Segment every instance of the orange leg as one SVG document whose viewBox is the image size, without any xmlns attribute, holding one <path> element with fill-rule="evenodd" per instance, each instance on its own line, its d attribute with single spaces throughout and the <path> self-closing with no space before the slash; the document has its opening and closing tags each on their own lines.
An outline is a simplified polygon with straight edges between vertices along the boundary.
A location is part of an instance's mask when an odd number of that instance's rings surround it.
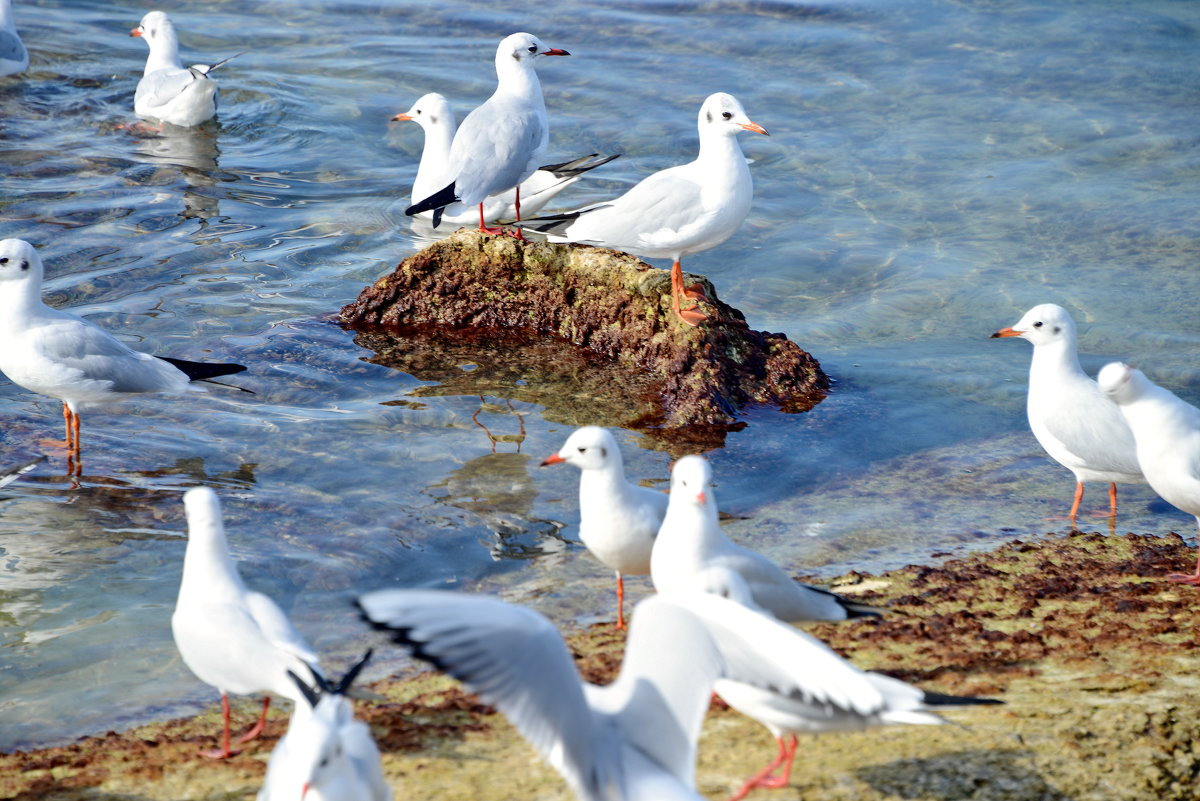
<svg viewBox="0 0 1200 801">
<path fill-rule="evenodd" d="M 266 696 L 263 700 L 262 708 L 260 717 L 256 725 L 240 737 L 237 741 L 239 744 L 247 742 L 259 736 L 265 728 L 267 718 L 267 714 L 270 703 L 270 697 Z"/>
<path fill-rule="evenodd" d="M 624 596 L 623 575 L 618 571 L 616 572 L 617 584 L 618 618 L 616 626 L 620 630 L 628 629 L 623 614 Z"/>
<path fill-rule="evenodd" d="M 516 239 L 524 240 L 523 233 L 519 225 L 521 221 L 520 200 L 520 188 L 518 184 L 515 190 L 515 207 L 517 227 L 508 233 Z"/>
<path fill-rule="evenodd" d="M 672 290 L 672 307 L 677 316 L 687 325 L 694 327 L 707 318 L 706 314 L 697 310 L 695 304 L 683 310 L 680 305 L 680 296 L 685 293 L 680 260 L 674 259 L 671 272 Z"/>
<path fill-rule="evenodd" d="M 1077 516 L 1083 495 L 1084 489 L 1083 483 L 1077 481 L 1073 504 L 1069 514 L 1069 518 L 1073 529 L 1077 528 Z"/>
<path fill-rule="evenodd" d="M 1190 575 L 1186 574 L 1168 574 L 1167 579 L 1172 582 L 1190 584 L 1194 586 L 1200 585 L 1200 559 L 1199 557 L 1195 573 Z M 1197 518 L 1199 524 L 1200 518 Z"/>
<path fill-rule="evenodd" d="M 1117 490 L 1115 482 L 1111 482 L 1109 490 L 1110 504 L 1110 516 L 1115 519 L 1117 510 Z"/>
<path fill-rule="evenodd" d="M 783 737 L 777 738 L 779 750 L 777 756 L 768 765 L 753 776 L 731 797 L 728 801 L 740 801 L 754 789 L 759 787 L 773 789 L 786 787 L 790 779 L 790 774 L 795 752 L 797 745 L 797 739 L 795 735 L 791 735 L 786 744 Z M 772 776 L 774 770 L 783 765 L 783 773 L 779 776 Z"/>
<path fill-rule="evenodd" d="M 204 751 L 200 752 L 203 757 L 214 759 L 226 759 L 241 752 L 230 749 L 230 709 L 228 696 L 223 693 L 222 698 L 223 731 L 222 744 L 222 748 L 209 751 Z"/>
<path fill-rule="evenodd" d="M 484 209 L 484 205 L 481 201 L 479 205 L 479 227 L 481 232 L 491 235 L 496 235 L 503 234 L 504 230 L 502 226 L 492 227 L 485 226 Z"/>
</svg>

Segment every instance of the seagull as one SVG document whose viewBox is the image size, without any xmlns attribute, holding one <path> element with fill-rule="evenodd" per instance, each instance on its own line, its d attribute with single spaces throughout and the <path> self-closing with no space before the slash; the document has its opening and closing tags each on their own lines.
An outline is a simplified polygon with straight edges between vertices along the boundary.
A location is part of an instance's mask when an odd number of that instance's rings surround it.
<svg viewBox="0 0 1200 801">
<path fill-rule="evenodd" d="M 584 243 L 617 249 L 646 258 L 672 258 L 672 300 L 674 313 L 686 324 L 696 326 L 707 317 L 694 306 L 681 310 L 680 295 L 705 299 L 696 288 L 684 288 L 680 258 L 718 246 L 735 233 L 749 213 L 753 194 L 752 177 L 736 137 L 742 130 L 767 135 L 765 128 L 749 120 L 737 99 L 723 92 L 710 95 L 702 104 L 698 117 L 699 153 L 695 161 L 651 174 L 619 198 L 567 213 L 539 218 L 542 222 L 528 227 L 548 234 L 551 241 Z"/>
<path fill-rule="evenodd" d="M 1029 424 L 1037 440 L 1051 457 L 1074 473 L 1077 484 L 1069 518 L 1074 528 L 1086 481 L 1109 482 L 1110 516 L 1115 521 L 1117 502 L 1116 482 L 1145 483 L 1139 467 L 1133 433 L 1117 407 L 1081 369 L 1077 356 L 1075 324 L 1065 309 L 1055 304 L 1041 304 L 1031 309 L 1013 326 L 996 331 L 990 338 L 1020 337 L 1033 343 L 1027 406 Z"/>
<path fill-rule="evenodd" d="M 144 16 L 139 25 L 131 30 L 130 36 L 143 38 L 150 49 L 143 75 L 138 84 L 135 95 L 135 112 L 138 116 L 153 118 L 182 127 L 196 126 L 212 118 L 217 113 L 218 97 L 217 83 L 210 76 L 211 72 L 229 61 L 231 57 L 211 66 L 203 65 L 183 66 L 178 53 L 179 43 L 174 26 L 167 14 L 160 11 L 151 11 Z"/>
<path fill-rule="evenodd" d="M 227 758 L 237 753 L 230 748 L 230 727 L 229 692 L 240 695 L 273 693 L 306 705 L 308 701 L 288 672 L 318 680 L 317 655 L 270 597 L 247 590 L 229 553 L 218 497 L 210 488 L 201 487 L 188 490 L 183 498 L 188 524 L 188 539 L 179 594 L 171 624 L 176 645 L 186 666 L 202 681 L 217 688 L 221 695 L 224 727 L 221 749 L 202 753 L 210 758 Z M 271 697 L 265 696 L 259 722 L 238 741 L 243 743 L 259 735 L 264 727 Z"/>
<path fill-rule="evenodd" d="M 1140 370 L 1115 361 L 1105 366 L 1098 375 L 1098 383 L 1102 392 L 1116 403 L 1133 432 L 1138 462 L 1147 482 L 1167 502 L 1196 517 L 1200 526 L 1200 411 L 1168 390 L 1153 383 Z M 1194 574 L 1172 574 L 1167 577 L 1172 582 L 1200 585 L 1200 560 Z"/>
<path fill-rule="evenodd" d="M 684 589 L 702 589 L 729 597 L 788 622 L 813 621 L 836 621 L 865 616 L 879 616 L 879 611 L 830 592 L 797 582 L 765 556 L 733 543 L 720 529 L 709 462 L 701 456 L 691 455 L 679 459 L 673 467 L 669 506 L 654 545 L 651 560 L 651 576 L 656 590 L 661 593 Z M 718 571 L 725 575 L 735 575 L 746 585 L 741 598 L 700 583 Z"/>
<path fill-rule="evenodd" d="M 445 211 L 454 216 L 478 204 L 481 231 L 493 234 L 502 233 L 502 228 L 487 228 L 484 219 L 484 201 L 490 196 L 500 194 L 520 185 L 544 163 L 548 142 L 548 127 L 543 97 L 535 68 L 536 60 L 542 56 L 568 56 L 568 51 L 548 47 L 530 33 L 515 33 L 502 40 L 497 49 L 495 60 L 498 85 L 494 94 L 467 116 L 455 135 L 450 149 L 448 165 L 442 177 L 445 182 L 436 192 L 407 208 L 405 213 L 410 216 L 433 210 L 433 227 L 437 228 Z M 521 197 L 518 189 L 514 202 L 517 221 L 521 219 Z"/>
<path fill-rule="evenodd" d="M 13 20 L 11 0 L 0 0 L 0 76 L 5 76 L 23 72 L 28 68 L 29 62 L 28 52 L 17 31 Z"/>
<path fill-rule="evenodd" d="M 0 240 L 0 343 L 0 371 L 16 384 L 28 390 L 63 400 L 68 452 L 68 474 L 82 475 L 78 411 L 85 405 L 115 401 L 131 393 L 186 391 L 191 381 L 205 381 L 246 370 L 243 365 L 193 362 L 151 355 L 135 351 L 95 325 L 74 314 L 46 306 L 41 299 L 44 266 L 34 247 L 21 239 Z"/>
<path fill-rule="evenodd" d="M 257 796 L 257 801 L 390 801 L 392 793 L 384 778 L 378 749 L 367 724 L 355 718 L 352 705 L 346 696 L 347 690 L 373 653 L 369 650 L 334 687 L 318 676 L 313 686 L 289 670 L 288 674 L 305 698 L 306 704 L 297 704 L 286 734 L 281 738 L 270 756 L 264 785 Z"/>
<path fill-rule="evenodd" d="M 17 466 L 8 469 L 0 470 L 0 489 L 15 481 L 21 476 L 32 471 L 37 465 L 46 460 L 46 456 L 42 455 L 34 459 L 24 462 Z"/>
<path fill-rule="evenodd" d="M 588 550 L 605 565 L 617 573 L 618 629 L 625 629 L 623 575 L 644 575 L 650 573 L 651 554 L 655 537 L 666 513 L 669 498 L 664 494 L 626 481 L 621 453 L 615 439 L 606 429 L 588 425 L 573 432 L 559 451 L 542 461 L 541 466 L 568 462 L 581 470 L 579 495 L 580 519 L 579 536 Z"/>
<path fill-rule="evenodd" d="M 418 99 L 409 110 L 391 117 L 391 121 L 414 121 L 424 130 L 425 142 L 412 190 L 411 202 L 415 204 L 442 188 L 452 142 L 456 129 L 456 120 L 447 100 L 439 93 L 429 93 Z M 523 212 L 527 215 L 535 213 L 567 187 L 579 180 L 582 174 L 616 159 L 618 155 L 599 157 L 595 153 L 568 162 L 542 166 L 520 185 Z M 515 189 L 486 199 L 484 206 L 484 219 L 489 222 L 514 219 L 515 213 Z M 468 210 L 462 214 L 454 215 L 443 214 L 441 219 L 458 225 L 473 222 L 475 212 Z M 426 211 L 415 216 L 432 219 L 433 213 Z"/>
<path fill-rule="evenodd" d="M 755 788 L 778 789 L 788 786 L 800 733 L 816 734 L 861 730 L 874 726 L 892 724 L 939 725 L 948 722 L 933 710 L 939 708 L 1004 703 L 996 699 L 949 695 L 925 691 L 894 678 L 873 672 L 864 674 L 883 702 L 879 706 L 866 714 L 847 708 L 795 697 L 737 681 L 718 679 L 712 688 L 730 707 L 758 721 L 768 728 L 777 741 L 779 752 L 774 760 L 744 783 L 728 801 L 739 801 Z M 782 767 L 778 776 L 773 773 Z"/>
<path fill-rule="evenodd" d="M 727 679 L 866 718 L 885 714 L 888 700 L 870 677 L 840 657 L 816 638 L 728 599 L 690 590 L 658 595 L 639 602 L 634 610 L 620 674 L 613 684 L 602 687 L 582 682 L 560 633 L 541 614 L 491 598 L 436 590 L 381 590 L 360 596 L 357 602 L 365 618 L 440 670 L 456 678 L 502 712 L 560 774 L 582 801 L 618 798 L 628 801 L 700 801 L 694 785 L 696 746 L 714 680 Z"/>
</svg>

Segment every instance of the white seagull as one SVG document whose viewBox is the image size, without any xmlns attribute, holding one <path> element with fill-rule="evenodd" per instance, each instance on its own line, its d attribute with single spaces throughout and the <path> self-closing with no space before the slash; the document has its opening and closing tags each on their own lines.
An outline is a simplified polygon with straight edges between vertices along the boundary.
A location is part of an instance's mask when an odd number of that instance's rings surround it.
<svg viewBox="0 0 1200 801">
<path fill-rule="evenodd" d="M 496 51 L 495 62 L 498 84 L 493 95 L 468 115 L 453 138 L 448 163 L 437 191 L 406 209 L 409 216 L 433 210 L 433 227 L 438 228 L 443 212 L 458 216 L 478 204 L 481 231 L 500 234 L 501 228 L 488 229 L 484 223 L 484 200 L 517 187 L 544 164 L 548 143 L 548 127 L 543 96 L 534 65 L 541 56 L 569 56 L 566 50 L 548 48 L 536 37 L 528 33 L 515 33 L 501 41 Z M 516 219 L 521 220 L 521 198 L 518 190 L 515 199 Z"/>
<path fill-rule="evenodd" d="M 29 62 L 28 52 L 16 29 L 13 18 L 11 0 L 0 0 L 0 76 L 5 76 L 23 72 L 28 68 Z"/>
<path fill-rule="evenodd" d="M 618 628 L 625 628 L 623 609 L 624 596 L 623 575 L 644 575 L 650 573 L 650 563 L 655 537 L 666 513 L 668 501 L 667 494 L 626 482 L 622 457 L 615 439 L 606 429 L 588 425 L 572 433 L 559 451 L 542 462 L 541 466 L 562 463 L 572 464 L 581 470 L 579 496 L 580 519 L 579 536 L 588 550 L 605 565 L 616 572 L 618 608 Z"/>
<path fill-rule="evenodd" d="M 238 752 L 230 749 L 229 692 L 240 695 L 273 693 L 294 700 L 298 705 L 309 703 L 288 672 L 307 679 L 316 675 L 318 657 L 281 610 L 268 596 L 247 590 L 229 553 L 219 502 L 213 490 L 203 487 L 188 490 L 183 497 L 188 523 L 188 538 L 179 593 L 171 624 L 176 645 L 185 664 L 200 680 L 217 688 L 221 695 L 224 727 L 221 748 L 204 754 L 213 758 L 226 758 Z M 258 724 L 238 741 L 242 743 L 257 736 L 264 727 L 271 697 L 265 695 Z"/>
<path fill-rule="evenodd" d="M 1116 482 L 1141 483 L 1145 481 L 1139 468 L 1133 434 L 1118 408 L 1083 371 L 1078 362 L 1076 328 L 1068 312 L 1057 304 L 1041 304 L 1031 309 L 1014 325 L 991 334 L 992 338 L 1021 337 L 1033 344 L 1027 404 L 1028 421 L 1037 440 L 1052 458 L 1074 473 L 1077 483 L 1069 518 L 1074 528 L 1086 481 L 1109 482 L 1110 516 L 1115 519 L 1117 500 Z"/>
<path fill-rule="evenodd" d="M 216 81 L 210 77 L 210 73 L 230 60 L 226 59 L 212 66 L 204 65 L 183 66 L 178 53 L 179 43 L 174 26 L 167 14 L 160 11 L 151 11 L 144 16 L 139 25 L 131 30 L 130 36 L 143 38 L 149 49 L 143 76 L 138 83 L 135 95 L 135 113 L 142 117 L 153 118 L 182 127 L 196 126 L 212 118 L 217 113 L 218 93 Z"/>
<path fill-rule="evenodd" d="M 768 613 L 783 621 L 837 621 L 855 617 L 879 615 L 879 611 L 829 592 L 795 581 L 767 557 L 734 543 L 721 531 L 709 462 L 701 456 L 691 455 L 678 459 L 673 468 L 668 509 L 654 545 L 651 560 L 651 578 L 658 593 L 700 589 L 723 595 Z M 735 575 L 744 583 L 747 598 L 716 587 L 710 579 L 714 574 Z"/>
<path fill-rule="evenodd" d="M 888 700 L 873 680 L 814 638 L 772 618 L 710 593 L 686 592 L 655 596 L 639 602 L 633 615 L 620 674 L 611 685 L 600 687 L 582 682 L 568 650 L 554 626 L 540 614 L 490 598 L 431 590 L 383 590 L 362 595 L 357 601 L 368 621 L 393 632 L 396 640 L 500 709 L 584 801 L 607 799 L 668 801 L 701 799 L 694 786 L 696 745 L 714 681 L 727 679 L 866 718 L 884 713 Z"/>
<path fill-rule="evenodd" d="M 34 247 L 20 239 L 0 240 L 0 366 L 0 370 L 14 383 L 28 390 L 63 400 L 68 452 L 68 474 L 81 475 L 81 451 L 79 443 L 79 411 L 81 407 L 115 401 L 134 393 L 157 392 L 179 393 L 188 389 L 191 381 L 205 381 L 246 370 L 238 364 L 202 363 L 153 356 L 133 350 L 100 328 L 74 314 L 46 306 L 41 298 L 44 267 Z"/>
<path fill-rule="evenodd" d="M 618 198 L 572 212 L 540 218 L 545 221 L 528 227 L 548 234 L 551 241 L 578 242 L 617 249 L 646 258 L 672 258 L 672 300 L 674 312 L 688 325 L 696 326 L 707 316 L 694 306 L 681 309 L 680 295 L 703 299 L 704 295 L 694 288 L 684 288 L 680 258 L 718 246 L 735 233 L 748 214 L 754 191 L 750 172 L 736 136 L 746 130 L 766 135 L 766 129 L 748 119 L 739 101 L 727 93 L 715 93 L 705 100 L 698 114 L 699 153 L 695 161 L 652 174 Z"/>
<path fill-rule="evenodd" d="M 372 654 L 370 650 L 334 687 L 319 677 L 312 686 L 293 673 L 288 673 L 305 698 L 307 704 L 297 704 L 284 737 L 280 739 L 269 759 L 264 785 L 257 796 L 257 801 L 390 801 L 392 793 L 384 778 L 378 749 L 367 724 L 355 718 L 352 704 L 346 696 L 347 690 Z"/>
<path fill-rule="evenodd" d="M 418 99 L 409 110 L 391 117 L 391 121 L 414 121 L 421 127 L 424 133 L 424 145 L 411 193 L 411 201 L 414 205 L 443 187 L 452 141 L 458 124 L 449 103 L 440 93 L 429 93 Z M 527 216 L 536 213 L 567 187 L 578 181 L 582 174 L 615 159 L 617 155 L 600 158 L 597 154 L 590 154 L 565 163 L 542 166 L 520 185 L 522 213 Z M 514 219 L 516 194 L 514 189 L 488 198 L 484 202 L 484 222 L 495 222 Z M 468 210 L 458 215 L 442 214 L 442 220 L 455 224 L 463 224 L 475 221 L 475 211 Z M 424 211 L 415 216 L 432 220 L 433 211 Z"/>
<path fill-rule="evenodd" d="M 1153 383 L 1139 370 L 1115 361 L 1105 366 L 1098 375 L 1099 388 L 1117 404 L 1133 432 L 1140 468 L 1151 488 L 1169 503 L 1196 517 L 1200 526 L 1200 411 L 1168 390 Z M 1168 580 L 1200 586 L 1200 560 L 1194 574 L 1170 574 Z"/>
</svg>

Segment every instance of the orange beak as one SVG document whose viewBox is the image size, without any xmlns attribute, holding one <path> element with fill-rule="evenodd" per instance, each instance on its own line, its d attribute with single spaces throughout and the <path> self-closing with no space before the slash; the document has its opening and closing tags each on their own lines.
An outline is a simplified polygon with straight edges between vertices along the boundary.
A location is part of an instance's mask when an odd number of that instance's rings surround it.
<svg viewBox="0 0 1200 801">
<path fill-rule="evenodd" d="M 750 131 L 764 135 L 769 135 L 769 133 L 761 126 L 753 122 L 741 125 L 744 129 Z"/>
<path fill-rule="evenodd" d="M 129 35 L 132 37 L 141 37 L 143 34 L 141 26 L 137 26 L 131 30 Z"/>
<path fill-rule="evenodd" d="M 389 121 L 409 121 L 413 119 L 413 117 L 406 113 L 400 113 L 393 116 Z"/>
<path fill-rule="evenodd" d="M 705 492 L 700 492 L 696 497 L 697 503 L 701 505 L 706 504 L 707 497 Z"/>
<path fill-rule="evenodd" d="M 557 454 L 553 454 L 545 459 L 540 464 L 540 466 L 546 466 L 565 462 L 567 460 Z"/>
<path fill-rule="evenodd" d="M 1010 327 L 1006 327 L 992 334 L 989 338 L 999 338 L 1016 337 L 1020 336 L 1023 332 L 1018 331 Z"/>
</svg>

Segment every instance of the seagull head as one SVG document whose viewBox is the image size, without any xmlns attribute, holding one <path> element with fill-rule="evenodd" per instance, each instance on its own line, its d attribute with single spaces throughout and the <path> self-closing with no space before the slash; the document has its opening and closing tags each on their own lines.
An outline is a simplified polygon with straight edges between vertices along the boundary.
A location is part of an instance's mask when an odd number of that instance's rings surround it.
<svg viewBox="0 0 1200 801">
<path fill-rule="evenodd" d="M 705 100 L 699 112 L 699 126 L 701 131 L 714 131 L 727 136 L 732 136 L 745 130 L 765 135 L 770 135 L 763 127 L 751 121 L 745 113 L 739 101 L 728 93 L 714 93 Z"/>
<path fill-rule="evenodd" d="M 540 466 L 562 463 L 569 463 L 583 470 L 603 470 L 621 466 L 621 457 L 616 441 L 608 430 L 595 426 L 587 426 L 577 430 L 569 437 L 560 450 L 543 461 Z"/>
<path fill-rule="evenodd" d="M 177 47 L 177 36 L 173 24 L 167 14 L 161 11 L 152 11 L 145 14 L 139 25 L 130 31 L 130 36 L 143 38 L 151 50 L 155 50 L 168 42 Z"/>
<path fill-rule="evenodd" d="M 1143 392 L 1149 381 L 1141 371 L 1127 364 L 1119 362 L 1112 362 L 1103 367 L 1097 377 L 1097 382 L 1102 392 L 1109 398 L 1119 405 L 1124 405 L 1134 402 Z"/>
<path fill-rule="evenodd" d="M 698 455 L 683 456 L 676 462 L 672 470 L 670 497 L 670 504 L 693 504 L 700 507 L 715 507 L 715 500 L 712 492 L 713 484 L 711 467 L 707 459 Z"/>
<path fill-rule="evenodd" d="M 567 56 L 571 53 L 561 49 L 547 47 L 535 36 L 529 33 L 520 32 L 511 35 L 502 40 L 498 47 L 496 56 L 497 70 L 502 69 L 501 64 L 506 65 L 514 61 L 524 67 L 533 68 L 539 56 Z"/>
<path fill-rule="evenodd" d="M 23 240 L 17 239 L 5 239 L 0 242 L 0 282 L 33 280 L 40 286 L 43 274 L 43 267 L 41 259 L 31 244 Z"/>
<path fill-rule="evenodd" d="M 428 93 L 417 100 L 407 112 L 399 113 L 392 117 L 389 121 L 415 121 L 425 130 L 443 126 L 450 122 L 452 113 L 448 102 L 445 97 L 438 93 Z"/>
<path fill-rule="evenodd" d="M 1042 304 L 1032 308 L 1013 326 L 1001 329 L 993 334 L 991 338 L 1021 337 L 1029 341 L 1035 346 L 1047 345 L 1059 342 L 1071 343 L 1075 341 L 1076 330 L 1073 320 L 1064 308 L 1055 304 Z"/>
</svg>

